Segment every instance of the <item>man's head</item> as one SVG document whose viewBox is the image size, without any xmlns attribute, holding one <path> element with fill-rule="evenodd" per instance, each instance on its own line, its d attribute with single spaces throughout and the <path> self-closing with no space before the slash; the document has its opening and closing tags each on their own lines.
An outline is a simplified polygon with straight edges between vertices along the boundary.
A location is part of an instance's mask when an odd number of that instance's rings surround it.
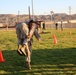
<svg viewBox="0 0 76 75">
<path fill-rule="evenodd" d="M 29 23 L 35 23 L 34 20 L 30 20 Z"/>
<path fill-rule="evenodd" d="M 29 23 L 29 28 L 31 29 L 35 22 L 32 20 L 30 20 Z"/>
<path fill-rule="evenodd" d="M 29 22 L 29 29 L 31 29 L 35 23 L 36 27 L 37 29 L 40 25 L 37 21 L 31 20 Z"/>
</svg>

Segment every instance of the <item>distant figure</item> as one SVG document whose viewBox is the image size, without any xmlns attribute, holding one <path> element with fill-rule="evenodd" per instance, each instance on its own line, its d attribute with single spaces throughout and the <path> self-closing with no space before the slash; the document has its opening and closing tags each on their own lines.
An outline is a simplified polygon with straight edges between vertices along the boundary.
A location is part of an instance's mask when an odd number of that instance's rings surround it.
<svg viewBox="0 0 76 75">
<path fill-rule="evenodd" d="M 58 23 L 55 24 L 56 30 L 58 29 Z"/>
<path fill-rule="evenodd" d="M 62 20 L 61 22 L 61 31 L 63 31 Z"/>
<path fill-rule="evenodd" d="M 43 23 L 43 29 L 45 29 L 45 23 Z"/>
</svg>

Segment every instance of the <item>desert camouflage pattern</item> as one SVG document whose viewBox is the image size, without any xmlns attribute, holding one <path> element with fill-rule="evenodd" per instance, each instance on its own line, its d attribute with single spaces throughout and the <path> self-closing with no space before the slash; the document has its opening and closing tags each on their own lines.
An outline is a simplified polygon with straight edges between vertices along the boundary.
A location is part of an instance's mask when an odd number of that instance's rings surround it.
<svg viewBox="0 0 76 75">
<path fill-rule="evenodd" d="M 29 32 L 28 25 L 25 23 L 20 23 L 16 25 L 16 32 L 18 40 L 18 44 L 26 44 L 26 51 L 27 55 L 25 57 L 25 61 L 27 62 L 31 62 L 31 58 L 32 48 L 33 38 L 33 34 L 36 38 L 37 39 L 41 39 L 41 38 L 36 28 L 36 24 L 34 24 L 32 28 L 31 28 Z M 29 35 L 29 33 L 31 38 L 29 39 L 26 38 L 26 35 Z M 22 40 L 23 38 L 23 42 Z"/>
</svg>

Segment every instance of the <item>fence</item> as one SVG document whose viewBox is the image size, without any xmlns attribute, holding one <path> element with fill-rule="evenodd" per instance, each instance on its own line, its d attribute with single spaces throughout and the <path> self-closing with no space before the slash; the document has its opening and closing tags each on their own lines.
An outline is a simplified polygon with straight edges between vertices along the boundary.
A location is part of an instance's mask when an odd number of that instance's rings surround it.
<svg viewBox="0 0 76 75">
<path fill-rule="evenodd" d="M 62 26 L 64 28 L 76 28 L 76 23 L 63 23 Z M 55 28 L 55 24 L 45 24 L 45 28 Z M 58 28 L 61 28 L 61 24 L 58 24 Z"/>
</svg>

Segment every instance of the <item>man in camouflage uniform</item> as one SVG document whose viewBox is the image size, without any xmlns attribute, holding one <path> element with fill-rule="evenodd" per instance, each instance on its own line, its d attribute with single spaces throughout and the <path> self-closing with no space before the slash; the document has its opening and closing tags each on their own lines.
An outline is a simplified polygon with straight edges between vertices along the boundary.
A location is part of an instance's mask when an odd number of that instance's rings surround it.
<svg viewBox="0 0 76 75">
<path fill-rule="evenodd" d="M 25 55 L 26 65 L 28 69 L 31 69 L 30 63 L 31 61 L 31 55 L 32 49 L 33 37 L 32 39 L 33 35 L 38 39 L 39 42 L 41 39 L 41 38 L 36 29 L 37 28 L 37 24 L 32 20 L 31 19 L 28 25 L 28 28 L 26 24 L 27 23 L 20 23 L 16 25 L 16 32 L 18 40 L 18 48 L 17 52 L 22 55 L 23 53 Z M 21 46 L 22 46 L 22 47 L 21 48 Z"/>
</svg>

